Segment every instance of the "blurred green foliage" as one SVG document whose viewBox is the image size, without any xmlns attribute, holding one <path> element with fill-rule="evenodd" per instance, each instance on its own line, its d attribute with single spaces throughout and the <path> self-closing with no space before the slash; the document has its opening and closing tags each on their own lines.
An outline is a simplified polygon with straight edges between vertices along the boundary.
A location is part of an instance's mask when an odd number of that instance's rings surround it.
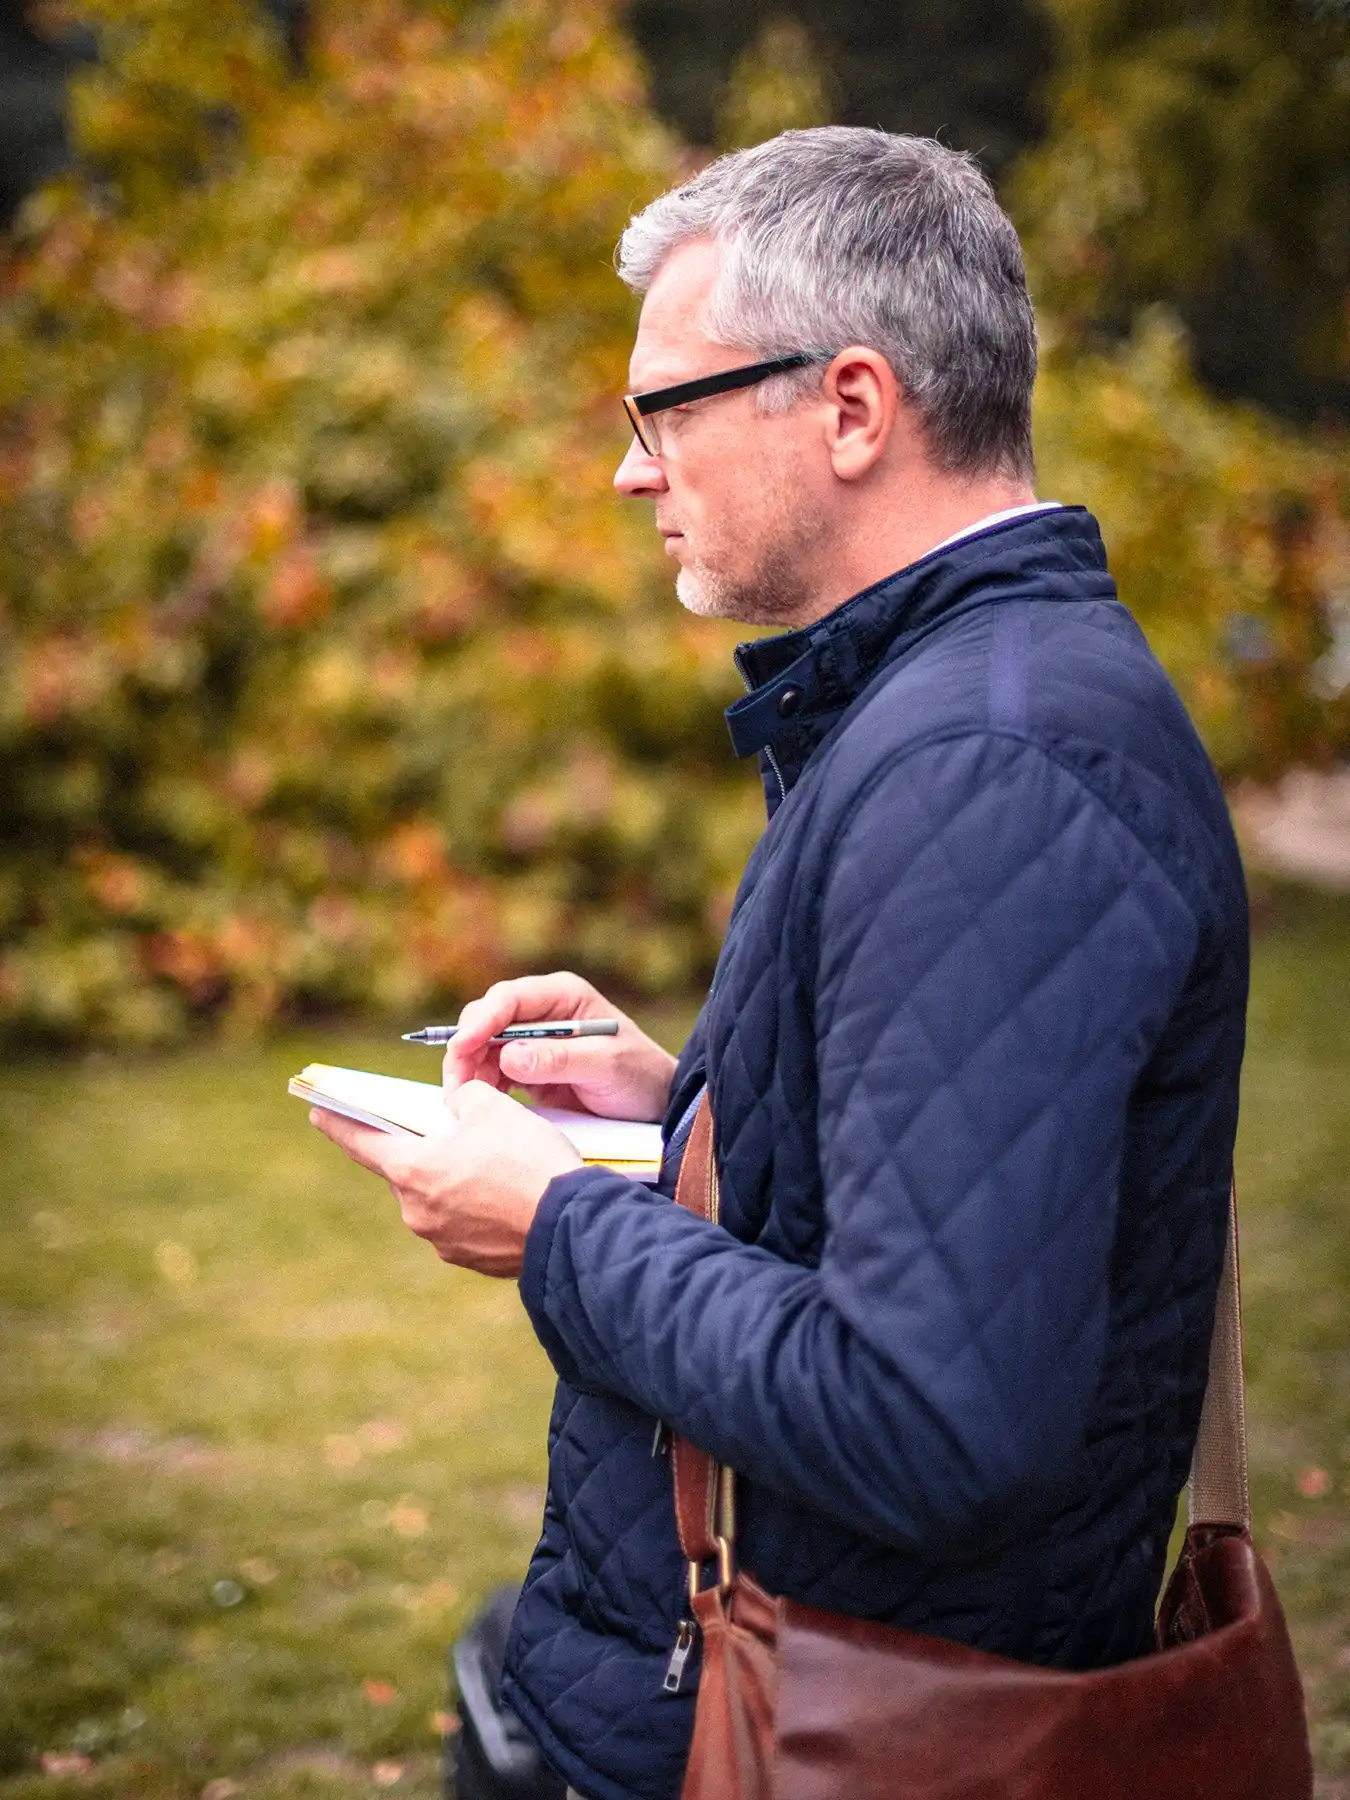
<svg viewBox="0 0 1350 1800">
<path fill-rule="evenodd" d="M 1173 0 L 1038 0 L 1055 25 L 1060 50 L 1049 98 L 1049 132 L 1019 175 L 1028 215 L 1033 218 L 1060 306 L 1079 325 L 1119 334 L 1140 306 L 1163 300 L 1176 307 L 1194 338 L 1198 371 L 1208 387 L 1226 396 L 1246 396 L 1294 418 L 1350 415 L 1350 8 L 1309 0 L 1209 0 L 1179 8 Z"/>
<path fill-rule="evenodd" d="M 570 962 L 629 990 L 674 991 L 707 974 L 760 812 L 757 783 L 731 760 L 719 714 L 734 689 L 727 632 L 681 614 L 647 518 L 616 505 L 608 484 L 625 436 L 618 409 L 634 311 L 609 262 L 626 217 L 689 164 L 647 108 L 636 65 L 605 0 L 473 0 L 316 7 L 308 76 L 292 80 L 277 35 L 249 0 L 220 0 L 204 33 L 196 0 L 88 0 L 104 60 L 74 88 L 82 173 L 30 200 L 0 273 L 0 1041 L 160 1043 L 202 1018 L 245 1032 L 279 1015 L 365 1006 L 412 1016 L 518 968 Z M 1098 509 L 1124 592 L 1174 671 L 1227 775 L 1270 771 L 1350 744 L 1350 707 L 1316 683 L 1346 572 L 1344 455 L 1209 399 L 1189 377 L 1184 340 L 1168 315 L 1141 309 L 1122 345 L 1100 348 L 1082 286 L 1097 257 L 1094 188 L 1117 177 L 1064 126 L 1014 188 L 1047 330 L 1039 413 L 1044 493 Z M 723 114 L 729 138 L 818 115 L 829 97 L 804 36 L 779 29 L 744 60 Z"/>
<path fill-rule="evenodd" d="M 1350 469 L 1344 441 L 1303 438 L 1252 409 L 1216 400 L 1197 383 L 1190 368 L 1184 331 L 1168 308 L 1144 309 L 1124 343 L 1109 351 L 1087 350 L 1061 329 L 1054 305 L 1041 305 L 1042 365 L 1035 407 L 1040 492 L 1046 497 L 1088 502 L 1102 524 L 1113 574 L 1125 599 L 1175 680 L 1224 777 L 1272 778 L 1297 762 L 1325 766 L 1350 749 L 1350 694 L 1333 686 L 1350 586 Z"/>
<path fill-rule="evenodd" d="M 502 970 L 566 957 L 637 989 L 683 984 L 706 967 L 754 819 L 756 796 L 730 769 L 719 711 L 731 694 L 726 635 L 693 627 L 670 600 L 648 521 L 627 518 L 611 494 L 633 305 L 608 264 L 628 214 L 675 175 L 675 148 L 646 112 L 632 61 L 601 5 L 334 7 L 316 23 L 311 79 L 289 83 L 255 7 L 225 0 L 205 34 L 193 0 L 103 6 L 105 64 L 77 93 L 78 134 L 103 183 L 50 189 L 31 209 L 7 270 L 0 340 L 0 581 L 2 585 L 0 1027 L 40 1038 L 161 1041 L 203 1012 L 249 1027 L 285 1007 L 370 1004 L 407 1013 Z"/>
<path fill-rule="evenodd" d="M 716 147 L 720 152 L 752 146 L 782 130 L 803 129 L 830 123 L 837 115 L 838 100 L 818 49 L 806 28 L 793 18 L 773 18 L 735 62 L 720 95 L 716 115 Z"/>
<path fill-rule="evenodd" d="M 1244 366 L 1227 385 L 1235 392 L 1305 402 L 1320 368 L 1329 395 L 1350 361 L 1350 22 L 1281 0 L 1245 0 L 1178 11 L 1164 0 L 1043 0 L 1059 35 L 1059 63 L 1046 91 L 1050 131 L 1010 172 L 1004 193 L 1023 238 L 1043 339 L 1036 428 L 1042 494 L 1088 501 L 1102 520 L 1113 571 L 1127 600 L 1181 689 L 1224 776 L 1272 777 L 1301 760 L 1324 766 L 1350 748 L 1350 697 L 1336 686 L 1350 623 L 1350 443 L 1343 428 L 1298 431 L 1249 406 L 1226 402 L 1195 374 L 1237 346 L 1243 334 L 1206 316 L 1221 288 L 1239 308 L 1246 292 L 1263 333 L 1240 347 Z"/>
<path fill-rule="evenodd" d="M 644 56 L 654 106 L 686 139 L 701 146 L 728 143 L 728 88 L 740 85 L 747 58 L 801 74 L 791 39 L 805 37 L 814 45 L 816 68 L 807 85 L 828 89 L 836 123 L 931 135 L 978 152 L 986 166 L 998 173 L 1041 134 L 1044 124 L 1038 90 L 1053 65 L 1055 34 L 1039 0 L 833 0 L 625 0 L 623 16 Z M 787 127 L 797 108 L 788 108 L 769 129 Z"/>
</svg>

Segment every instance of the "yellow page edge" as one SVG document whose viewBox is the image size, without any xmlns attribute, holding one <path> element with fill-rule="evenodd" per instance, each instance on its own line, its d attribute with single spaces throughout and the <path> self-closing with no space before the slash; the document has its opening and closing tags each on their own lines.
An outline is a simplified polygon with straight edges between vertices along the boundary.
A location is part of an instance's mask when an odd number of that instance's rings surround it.
<svg viewBox="0 0 1350 1800">
<path fill-rule="evenodd" d="M 320 1108 L 390 1134 L 425 1135 L 348 1103 L 338 1101 L 312 1088 L 297 1076 L 288 1080 L 288 1093 Z M 584 1166 L 609 1168 L 619 1173 L 630 1174 L 636 1179 L 657 1179 L 660 1164 L 649 1161 L 632 1161 L 583 1158 Z"/>
</svg>

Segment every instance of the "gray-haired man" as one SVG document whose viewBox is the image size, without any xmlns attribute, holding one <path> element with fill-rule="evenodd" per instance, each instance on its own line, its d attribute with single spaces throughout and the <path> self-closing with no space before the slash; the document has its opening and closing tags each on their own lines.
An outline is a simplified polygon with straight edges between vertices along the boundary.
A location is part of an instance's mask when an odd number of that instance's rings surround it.
<svg viewBox="0 0 1350 1800">
<path fill-rule="evenodd" d="M 1145 1652 L 1171 1518 L 1196 1431 L 1226 1216 L 1246 988 L 1246 917 L 1241 872 L 1218 785 L 1175 694 L 1115 596 L 1094 522 L 1079 508 L 1037 503 L 1030 484 L 1034 329 L 1016 236 L 972 162 L 926 140 L 835 129 L 792 134 L 716 163 L 637 218 L 623 238 L 621 272 L 644 297 L 626 403 L 636 438 L 615 478 L 621 494 L 650 498 L 689 609 L 781 629 L 738 654 L 750 690 L 727 714 L 738 753 L 759 752 L 771 821 L 747 868 L 705 1008 L 678 1065 L 626 1020 L 617 1038 L 495 1048 L 487 1041 L 507 1022 L 616 1010 L 575 975 L 505 982 L 466 1007 L 445 1067 L 460 1130 L 411 1151 L 324 1114 L 326 1130 L 395 1185 L 409 1223 L 449 1259 L 520 1279 L 522 1299 L 559 1374 L 544 1528 L 511 1633 L 505 1693 L 565 1778 L 593 1800 L 668 1800 L 680 1789 L 698 1674 L 664 1446 L 680 1432 L 739 1473 L 740 1557 L 767 1590 L 1061 1668 L 1097 1667 Z M 667 1126 L 665 1193 L 577 1164 L 564 1141 L 496 1090 L 516 1082 Z M 705 1082 L 711 1095 L 723 1210 L 715 1225 L 668 1204 L 685 1131 Z"/>
</svg>

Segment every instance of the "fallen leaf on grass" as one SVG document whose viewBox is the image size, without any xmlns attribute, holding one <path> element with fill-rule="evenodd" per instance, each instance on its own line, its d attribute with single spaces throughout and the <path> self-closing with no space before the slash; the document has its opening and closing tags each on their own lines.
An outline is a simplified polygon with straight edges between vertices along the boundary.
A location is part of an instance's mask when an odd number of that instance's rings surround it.
<svg viewBox="0 0 1350 1800">
<path fill-rule="evenodd" d="M 407 1539 L 425 1535 L 429 1522 L 427 1509 L 411 1496 L 402 1496 L 389 1513 L 389 1523 L 397 1534 Z"/>
<path fill-rule="evenodd" d="M 333 1434 L 326 1438 L 324 1448 L 325 1457 L 330 1467 L 336 1470 L 346 1470 L 354 1468 L 361 1462 L 363 1453 L 361 1446 L 354 1437 L 342 1434 Z"/>
<path fill-rule="evenodd" d="M 511 1523 L 523 1528 L 537 1531 L 542 1515 L 545 1498 L 543 1489 L 532 1485 L 519 1485 L 505 1489 L 500 1493 L 498 1501 L 501 1511 Z"/>
<path fill-rule="evenodd" d="M 376 1786 L 382 1788 L 392 1787 L 400 1781 L 404 1773 L 404 1766 L 399 1762 L 384 1760 L 374 1764 L 371 1771 L 373 1780 Z"/>
<path fill-rule="evenodd" d="M 437 1580 L 410 1596 L 407 1605 L 409 1611 L 416 1612 L 424 1610 L 443 1611 L 457 1604 L 460 1597 L 460 1589 L 453 1583 L 446 1580 Z"/>
<path fill-rule="evenodd" d="M 40 1765 L 44 1774 L 54 1778 L 65 1778 L 82 1776 L 90 1773 L 94 1767 L 92 1759 L 78 1752 L 45 1751 L 40 1758 Z"/>
<path fill-rule="evenodd" d="M 191 1250 L 179 1243 L 166 1240 L 157 1245 L 153 1253 L 155 1266 L 162 1277 L 173 1286 L 182 1287 L 188 1286 L 195 1282 L 198 1271 L 196 1259 Z"/>
<path fill-rule="evenodd" d="M 392 1419 L 375 1419 L 367 1422 L 359 1427 L 357 1435 L 361 1446 L 368 1451 L 375 1454 L 387 1453 L 401 1447 L 406 1440 L 406 1428 L 400 1421 Z"/>
<path fill-rule="evenodd" d="M 370 1704 L 383 1707 L 390 1705 L 397 1699 L 397 1690 L 391 1683 L 377 1679 L 368 1679 L 363 1682 L 363 1693 Z"/>
<path fill-rule="evenodd" d="M 1331 1479 L 1327 1471 L 1319 1467 L 1311 1466 L 1301 1471 L 1297 1479 L 1298 1491 L 1302 1497 L 1310 1499 L 1323 1497 L 1330 1491 Z"/>
</svg>

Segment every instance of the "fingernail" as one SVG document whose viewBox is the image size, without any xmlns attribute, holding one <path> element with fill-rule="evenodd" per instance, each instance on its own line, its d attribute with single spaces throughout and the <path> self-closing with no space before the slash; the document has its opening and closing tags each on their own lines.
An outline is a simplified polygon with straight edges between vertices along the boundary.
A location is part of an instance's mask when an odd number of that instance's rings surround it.
<svg viewBox="0 0 1350 1800">
<path fill-rule="evenodd" d="M 513 1046 L 511 1052 L 511 1071 L 519 1076 L 531 1073 L 536 1067 L 538 1058 L 536 1050 L 523 1046 Z"/>
</svg>

